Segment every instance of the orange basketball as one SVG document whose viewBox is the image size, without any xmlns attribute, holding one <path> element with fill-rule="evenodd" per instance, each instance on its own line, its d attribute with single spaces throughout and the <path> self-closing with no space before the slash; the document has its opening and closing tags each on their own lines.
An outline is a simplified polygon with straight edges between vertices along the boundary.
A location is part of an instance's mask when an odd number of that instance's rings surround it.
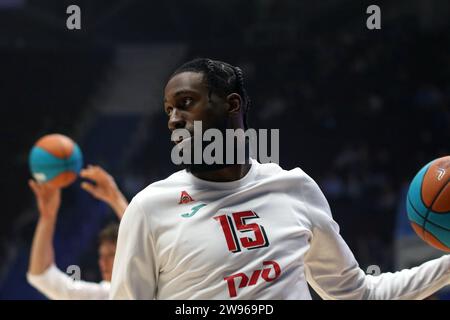
<svg viewBox="0 0 450 320">
<path fill-rule="evenodd" d="M 407 207 L 408 217 L 415 232 L 425 241 L 434 247 L 444 251 L 450 251 L 450 156 L 446 156 L 435 160 L 429 163 L 420 170 L 413 180 L 409 188 L 407 199 Z"/>
<path fill-rule="evenodd" d="M 30 170 L 35 180 L 41 183 L 47 183 L 58 188 L 66 187 L 75 181 L 82 167 L 82 154 L 80 149 L 74 141 L 65 135 L 59 134 L 50 134 L 44 136 L 37 141 L 30 152 L 29 161 Z"/>
</svg>

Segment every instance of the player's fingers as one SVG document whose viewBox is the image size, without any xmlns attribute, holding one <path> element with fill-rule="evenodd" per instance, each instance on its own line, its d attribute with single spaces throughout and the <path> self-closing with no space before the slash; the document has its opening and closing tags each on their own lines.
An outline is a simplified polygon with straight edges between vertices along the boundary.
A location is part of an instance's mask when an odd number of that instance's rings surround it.
<svg viewBox="0 0 450 320">
<path fill-rule="evenodd" d="M 98 169 L 97 166 L 92 165 L 88 165 L 87 168 L 81 170 L 80 172 L 80 176 L 84 178 L 91 178 L 95 177 L 96 173 Z"/>
<path fill-rule="evenodd" d="M 38 188 L 37 184 L 34 180 L 30 179 L 28 181 L 29 188 L 30 187 L 34 194 L 37 194 L 38 192 Z"/>
<path fill-rule="evenodd" d="M 91 165 L 90 169 L 91 169 L 93 173 L 97 176 L 103 176 L 106 172 L 103 168 L 97 165 Z"/>
<path fill-rule="evenodd" d="M 90 183 L 86 182 L 82 182 L 81 185 L 82 189 L 83 189 L 88 192 L 94 195 L 96 194 L 96 190 L 94 185 Z"/>
<path fill-rule="evenodd" d="M 106 172 L 101 166 L 96 165 L 94 166 L 95 170 L 96 170 L 103 173 L 107 173 Z"/>
<path fill-rule="evenodd" d="M 89 164 L 87 167 L 88 170 L 93 171 L 97 170 L 99 167 L 100 166 L 96 165 Z"/>
<path fill-rule="evenodd" d="M 91 173 L 91 169 L 88 167 L 89 168 L 82 169 L 80 172 L 80 176 L 84 178 L 88 178 L 89 177 Z"/>
</svg>

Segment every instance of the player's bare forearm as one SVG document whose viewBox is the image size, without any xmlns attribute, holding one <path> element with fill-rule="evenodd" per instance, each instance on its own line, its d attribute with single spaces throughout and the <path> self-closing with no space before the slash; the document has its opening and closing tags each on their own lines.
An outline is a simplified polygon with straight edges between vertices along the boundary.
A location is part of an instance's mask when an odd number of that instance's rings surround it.
<svg viewBox="0 0 450 320">
<path fill-rule="evenodd" d="M 28 183 L 30 188 L 34 194 L 39 214 L 39 218 L 34 235 L 30 257 L 29 268 L 28 272 L 35 275 L 43 273 L 54 261 L 54 257 L 53 238 L 57 217 L 61 202 L 61 190 L 48 184 L 40 184 L 33 180 L 29 180 Z"/>
<path fill-rule="evenodd" d="M 108 202 L 109 205 L 114 211 L 119 220 L 121 220 L 123 216 L 128 205 L 128 202 L 124 195 L 118 190 L 117 189 L 117 194 L 112 200 Z"/>
<path fill-rule="evenodd" d="M 28 272 L 33 275 L 37 275 L 41 274 L 47 270 L 54 262 L 54 254 L 53 239 L 56 221 L 56 216 L 52 217 L 40 217 L 36 227 L 32 244 Z"/>
</svg>

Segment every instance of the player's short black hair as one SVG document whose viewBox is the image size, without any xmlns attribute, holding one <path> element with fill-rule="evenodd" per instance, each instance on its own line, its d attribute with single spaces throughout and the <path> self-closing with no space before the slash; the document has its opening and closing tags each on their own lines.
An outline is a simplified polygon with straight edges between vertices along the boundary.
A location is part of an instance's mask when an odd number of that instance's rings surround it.
<svg viewBox="0 0 450 320">
<path fill-rule="evenodd" d="M 100 231 L 98 238 L 99 244 L 101 244 L 106 242 L 110 242 L 116 244 L 117 242 L 118 233 L 119 229 L 119 223 L 110 223 Z"/>
<path fill-rule="evenodd" d="M 197 58 L 187 62 L 181 66 L 172 74 L 170 78 L 182 72 L 194 72 L 203 73 L 205 76 L 206 83 L 209 89 L 208 97 L 210 98 L 213 91 L 220 96 L 224 97 L 232 93 L 238 93 L 242 99 L 243 117 L 245 129 L 248 129 L 248 112 L 250 105 L 250 99 L 244 86 L 244 78 L 243 71 L 238 67 L 221 61 L 204 58 Z"/>
</svg>

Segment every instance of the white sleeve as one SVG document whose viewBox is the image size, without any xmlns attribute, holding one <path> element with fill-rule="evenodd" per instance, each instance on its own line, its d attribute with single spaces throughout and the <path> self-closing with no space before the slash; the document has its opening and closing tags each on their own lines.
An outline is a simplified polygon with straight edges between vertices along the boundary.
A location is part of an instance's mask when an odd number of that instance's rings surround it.
<svg viewBox="0 0 450 320">
<path fill-rule="evenodd" d="M 78 280 L 74 280 L 69 276 L 57 268 L 55 264 L 52 264 L 48 269 L 41 274 L 35 275 L 27 273 L 27 279 L 30 284 L 31 285 L 45 295 L 47 298 L 55 300 L 103 300 L 108 298 L 109 292 L 109 283 L 95 283 Z"/>
<path fill-rule="evenodd" d="M 111 286 L 110 299 L 154 299 L 156 295 L 158 270 L 156 263 L 155 256 L 154 242 L 149 227 L 146 216 L 135 197 L 126 210 L 120 224 L 117 246 L 113 269 Z"/>
<path fill-rule="evenodd" d="M 360 268 L 353 254 L 339 233 L 339 228 L 337 224 L 332 218 L 328 202 L 315 182 L 310 177 L 302 187 L 302 193 L 311 223 L 312 238 L 310 244 L 310 248 L 305 259 L 305 271 L 307 280 L 314 290 L 324 299 L 381 299 L 385 300 L 398 299 L 424 299 L 445 286 L 450 284 L 450 254 L 433 260 L 411 269 L 407 269 L 394 273 L 384 273 L 378 276 L 367 275 Z"/>
</svg>

